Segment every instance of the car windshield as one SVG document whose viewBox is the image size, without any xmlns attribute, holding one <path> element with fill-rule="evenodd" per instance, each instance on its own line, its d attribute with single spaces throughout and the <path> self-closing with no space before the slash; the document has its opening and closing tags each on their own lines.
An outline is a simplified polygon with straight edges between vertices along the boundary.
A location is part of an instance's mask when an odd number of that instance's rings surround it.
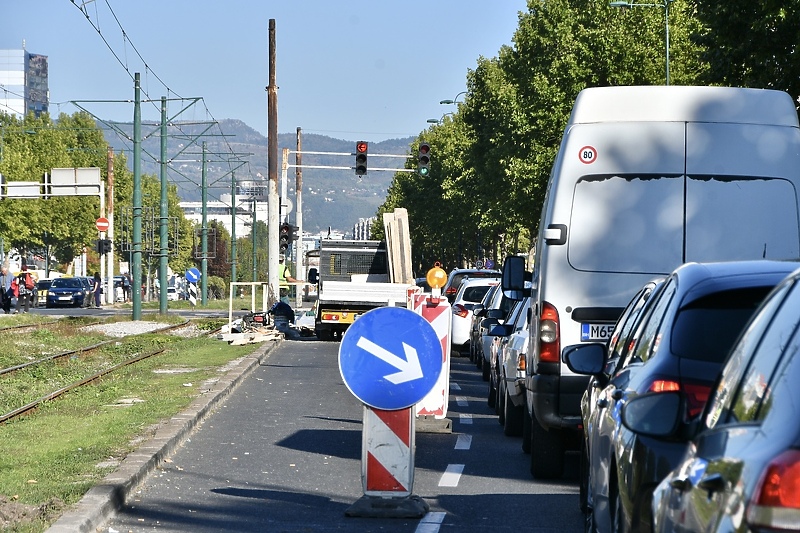
<svg viewBox="0 0 800 533">
<path fill-rule="evenodd" d="M 492 286 L 488 285 L 478 285 L 474 286 L 466 287 L 463 292 L 461 299 L 463 301 L 476 303 L 481 302 L 483 298 Z"/>
<path fill-rule="evenodd" d="M 76 278 L 58 278 L 52 282 L 51 288 L 82 288 L 82 284 L 80 280 Z"/>
</svg>

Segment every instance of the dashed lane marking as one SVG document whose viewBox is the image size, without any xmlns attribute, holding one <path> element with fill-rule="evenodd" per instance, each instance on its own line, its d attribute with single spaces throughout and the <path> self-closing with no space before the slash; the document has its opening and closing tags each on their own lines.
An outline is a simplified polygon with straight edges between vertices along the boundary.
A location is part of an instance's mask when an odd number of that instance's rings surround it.
<svg viewBox="0 0 800 533">
<path fill-rule="evenodd" d="M 467 413 L 468 414 L 461 414 L 459 415 L 459 419 L 460 423 L 467 425 L 472 425 L 473 421 L 472 415 Z"/>
<path fill-rule="evenodd" d="M 414 533 L 438 533 L 441 525 L 446 515 L 444 512 L 429 512 L 421 519 Z"/>
<path fill-rule="evenodd" d="M 452 390 L 461 391 L 461 388 L 459 384 L 454 382 L 450 382 L 450 387 Z"/>
<path fill-rule="evenodd" d="M 468 401 L 463 397 L 456 396 L 456 402 L 458 406 L 462 406 L 463 407 L 468 406 Z"/>
<path fill-rule="evenodd" d="M 461 464 L 449 464 L 441 478 L 440 477 L 439 487 L 457 487 L 462 473 L 464 469 L 465 465 Z"/>
<path fill-rule="evenodd" d="M 472 439 L 472 435 L 464 434 L 459 434 L 455 446 L 454 450 L 469 450 L 471 446 Z"/>
</svg>

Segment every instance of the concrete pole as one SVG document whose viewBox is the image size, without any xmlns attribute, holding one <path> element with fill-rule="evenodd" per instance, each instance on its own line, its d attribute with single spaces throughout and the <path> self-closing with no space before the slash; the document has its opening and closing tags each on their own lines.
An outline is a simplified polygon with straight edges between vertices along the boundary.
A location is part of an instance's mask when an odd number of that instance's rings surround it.
<svg viewBox="0 0 800 533">
<path fill-rule="evenodd" d="M 236 213 L 237 209 L 236 194 L 236 188 L 235 171 L 231 171 L 231 176 L 231 282 L 234 282 L 238 281 L 237 276 L 237 258 L 236 225 Z"/>
<path fill-rule="evenodd" d="M 201 247 L 201 305 L 205 306 L 207 303 L 207 291 L 208 285 L 207 281 L 208 259 L 208 235 L 207 212 L 207 185 L 206 142 L 202 143 L 202 183 L 201 187 L 202 207 Z"/>
</svg>

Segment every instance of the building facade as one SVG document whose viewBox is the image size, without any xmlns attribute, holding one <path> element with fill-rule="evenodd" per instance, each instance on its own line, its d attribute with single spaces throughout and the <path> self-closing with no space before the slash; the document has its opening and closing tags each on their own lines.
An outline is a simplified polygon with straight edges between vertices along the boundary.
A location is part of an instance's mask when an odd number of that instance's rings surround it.
<svg viewBox="0 0 800 533">
<path fill-rule="evenodd" d="M 0 50 L 0 112 L 16 115 L 21 118 L 30 113 L 38 116 L 49 111 L 48 64 L 47 56 L 30 53 L 23 49 L 21 50 Z"/>
</svg>

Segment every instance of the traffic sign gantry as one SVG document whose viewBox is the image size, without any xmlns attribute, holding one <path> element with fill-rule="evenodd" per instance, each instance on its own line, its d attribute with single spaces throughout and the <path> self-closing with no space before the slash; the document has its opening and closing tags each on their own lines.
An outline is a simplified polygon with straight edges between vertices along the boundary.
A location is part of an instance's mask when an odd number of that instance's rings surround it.
<svg viewBox="0 0 800 533">
<path fill-rule="evenodd" d="M 101 217 L 96 220 L 96 227 L 99 231 L 103 232 L 108 230 L 110 226 L 110 224 L 108 219 L 104 217 Z"/>
<path fill-rule="evenodd" d="M 345 384 L 354 396 L 365 404 L 376 409 L 395 410 L 408 408 L 422 399 L 433 389 L 443 368 L 441 343 L 435 330 L 424 318 L 410 310 L 398 307 L 381 307 L 369 311 L 363 315 L 348 328 L 341 342 L 339 353 L 339 368 Z"/>
</svg>

